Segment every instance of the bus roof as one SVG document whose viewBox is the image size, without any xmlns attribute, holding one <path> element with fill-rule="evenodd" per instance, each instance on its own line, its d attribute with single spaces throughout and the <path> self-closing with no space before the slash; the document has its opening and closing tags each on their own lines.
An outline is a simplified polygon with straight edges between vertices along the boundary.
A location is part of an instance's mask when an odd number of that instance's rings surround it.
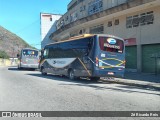
<svg viewBox="0 0 160 120">
<path fill-rule="evenodd" d="M 61 41 L 48 44 L 46 46 L 54 44 L 66 42 L 71 41 L 77 40 L 81 38 L 85 38 L 94 36 L 96 34 L 84 34 L 82 35 L 71 37 L 68 39 Z"/>
<path fill-rule="evenodd" d="M 108 34 L 84 34 L 82 35 L 71 37 L 69 39 L 61 41 L 48 44 L 45 46 L 53 45 L 59 43 L 61 43 L 71 41 L 77 40 L 82 38 L 86 38 L 95 36 L 96 35 L 101 36 L 105 36 L 112 37 L 123 40 L 122 38 L 112 35 Z"/>
</svg>

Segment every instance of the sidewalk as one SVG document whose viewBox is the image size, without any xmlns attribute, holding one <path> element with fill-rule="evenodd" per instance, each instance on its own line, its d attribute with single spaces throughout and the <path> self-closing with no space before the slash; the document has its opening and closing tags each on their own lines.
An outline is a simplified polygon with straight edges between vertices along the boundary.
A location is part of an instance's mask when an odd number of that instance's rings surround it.
<svg viewBox="0 0 160 120">
<path fill-rule="evenodd" d="M 158 75 L 153 74 L 141 73 L 135 73 L 127 72 L 126 71 L 125 76 L 124 78 L 116 78 L 113 80 L 107 80 L 107 82 L 115 83 L 119 84 L 123 84 L 128 85 L 140 87 L 147 88 L 155 89 L 160 91 L 160 74 Z"/>
</svg>

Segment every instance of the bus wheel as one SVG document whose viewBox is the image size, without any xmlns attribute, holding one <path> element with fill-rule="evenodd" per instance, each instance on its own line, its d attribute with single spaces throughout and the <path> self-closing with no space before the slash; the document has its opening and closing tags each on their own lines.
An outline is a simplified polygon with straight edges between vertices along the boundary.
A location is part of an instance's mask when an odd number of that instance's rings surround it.
<svg viewBox="0 0 160 120">
<path fill-rule="evenodd" d="M 97 81 L 101 78 L 99 77 L 91 77 L 90 80 L 95 81 Z"/>
<path fill-rule="evenodd" d="M 69 69 L 68 75 L 70 80 L 74 80 L 75 79 L 74 72 L 72 69 L 70 71 Z"/>
<path fill-rule="evenodd" d="M 45 68 L 41 68 L 41 74 L 43 75 L 47 75 L 47 74 L 44 69 Z"/>
</svg>

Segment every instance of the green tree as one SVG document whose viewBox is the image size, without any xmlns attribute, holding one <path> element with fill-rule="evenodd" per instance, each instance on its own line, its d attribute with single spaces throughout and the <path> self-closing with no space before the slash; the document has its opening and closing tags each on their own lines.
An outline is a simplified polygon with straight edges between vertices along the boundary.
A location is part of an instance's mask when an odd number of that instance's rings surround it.
<svg viewBox="0 0 160 120">
<path fill-rule="evenodd" d="M 8 54 L 4 51 L 0 50 L 0 58 L 3 58 L 8 59 L 9 58 Z"/>
</svg>

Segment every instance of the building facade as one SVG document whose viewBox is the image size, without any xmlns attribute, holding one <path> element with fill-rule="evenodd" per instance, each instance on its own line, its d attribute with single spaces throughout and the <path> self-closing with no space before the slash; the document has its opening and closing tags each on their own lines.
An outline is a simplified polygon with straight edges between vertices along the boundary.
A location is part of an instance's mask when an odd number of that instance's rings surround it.
<svg viewBox="0 0 160 120">
<path fill-rule="evenodd" d="M 40 13 L 40 17 L 41 25 L 40 23 L 41 29 L 41 48 L 44 48 L 45 45 L 49 43 L 53 42 L 53 41 L 49 39 L 50 34 L 54 32 L 55 30 L 56 32 L 56 24 L 57 20 L 62 16 L 60 15 L 54 14 L 44 13 Z"/>
<path fill-rule="evenodd" d="M 129 70 L 143 72 L 153 73 L 157 72 L 160 73 L 160 61 L 158 57 L 160 56 L 160 11 L 160 0 L 72 0 L 68 5 L 68 10 L 58 21 L 56 25 L 57 30 L 50 35 L 50 39 L 54 41 L 58 41 L 67 39 L 70 37 L 86 33 L 93 33 L 112 34 L 120 37 L 125 39 L 126 47 L 126 68 Z"/>
</svg>

